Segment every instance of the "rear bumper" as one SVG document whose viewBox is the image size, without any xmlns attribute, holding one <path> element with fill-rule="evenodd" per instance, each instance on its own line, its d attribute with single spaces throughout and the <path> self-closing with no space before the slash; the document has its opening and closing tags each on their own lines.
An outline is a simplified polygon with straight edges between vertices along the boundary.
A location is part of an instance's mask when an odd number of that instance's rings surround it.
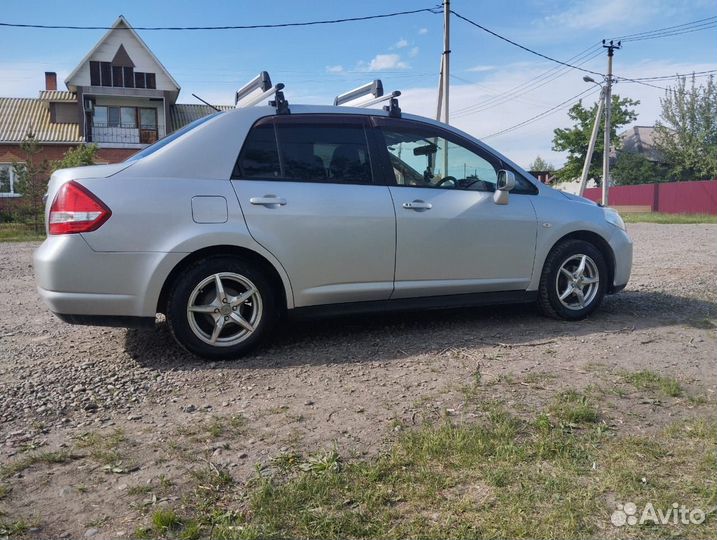
<svg viewBox="0 0 717 540">
<path fill-rule="evenodd" d="M 108 316 L 96 315 L 70 315 L 55 313 L 56 316 L 63 321 L 70 324 L 96 326 L 135 328 L 142 327 L 152 327 L 155 323 L 155 318 L 151 317 Z"/>
<path fill-rule="evenodd" d="M 185 255 L 180 253 L 136 252 L 126 253 L 93 251 L 81 235 L 49 236 L 34 253 L 34 269 L 40 297 L 51 310 L 62 317 L 74 317 L 73 322 L 79 322 L 78 317 L 90 316 L 101 317 L 137 317 L 154 319 L 159 295 L 165 280 L 171 270 Z"/>
</svg>

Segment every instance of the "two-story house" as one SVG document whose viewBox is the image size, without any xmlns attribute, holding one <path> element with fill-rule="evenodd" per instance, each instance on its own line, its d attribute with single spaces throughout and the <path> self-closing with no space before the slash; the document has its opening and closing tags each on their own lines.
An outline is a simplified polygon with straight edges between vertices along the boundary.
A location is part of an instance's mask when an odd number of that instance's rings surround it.
<svg viewBox="0 0 717 540">
<path fill-rule="evenodd" d="M 58 90 L 57 77 L 53 72 L 45 72 L 45 89 L 39 92 L 39 98 L 22 98 L 0 97 L 0 176 L 4 179 L 0 184 L 0 197 L 16 197 L 21 195 L 16 188 L 12 163 L 25 160 L 20 144 L 30 134 L 43 148 L 33 159 L 58 160 L 71 147 L 90 142 L 98 145 L 98 162 L 111 163 L 124 160 L 139 150 L 192 121 L 214 111 L 204 104 L 176 104 L 181 87 L 123 16 L 120 16 L 65 80 L 66 90 Z"/>
</svg>

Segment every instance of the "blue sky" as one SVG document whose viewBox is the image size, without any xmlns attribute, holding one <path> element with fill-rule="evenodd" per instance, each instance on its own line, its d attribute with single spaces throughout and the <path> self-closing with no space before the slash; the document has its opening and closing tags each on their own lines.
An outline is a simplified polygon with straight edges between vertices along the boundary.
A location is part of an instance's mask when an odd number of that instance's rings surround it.
<svg viewBox="0 0 717 540">
<path fill-rule="evenodd" d="M 316 27 L 204 32 L 140 32 L 141 36 L 183 88 L 179 102 L 194 102 L 192 91 L 215 103 L 231 104 L 234 89 L 263 69 L 270 71 L 274 82 L 286 82 L 289 102 L 329 103 L 334 95 L 380 76 L 386 89 L 403 90 L 402 110 L 429 116 L 435 114 L 437 75 L 442 45 L 442 16 L 424 13 L 387 19 Z M 650 30 L 717 15 L 717 4 L 712 0 L 613 0 L 568 2 L 559 0 L 491 1 L 452 0 L 453 10 L 529 47 L 559 59 L 568 59 L 604 38 Z M 451 123 L 481 138 L 539 114 L 587 88 L 580 72 L 566 69 L 559 78 L 529 92 L 529 85 L 513 99 L 501 100 L 499 96 L 556 66 L 453 18 L 452 25 Z M 243 1 L 163 2 L 155 1 L 93 2 L 77 0 L 73 3 L 5 0 L 0 15 L 1 22 L 89 25 L 110 25 L 121 13 L 135 26 L 255 24 L 349 17 L 434 6 L 435 0 L 341 2 L 324 0 L 255 2 Z M 56 71 L 61 82 L 105 32 L 98 30 L 77 31 L 0 28 L 0 96 L 36 96 L 43 85 L 43 71 Z M 627 43 L 615 56 L 615 74 L 636 78 L 717 68 L 717 28 L 680 36 Z M 570 125 L 564 108 L 541 120 L 485 141 L 525 166 L 538 154 L 560 166 L 563 156 L 550 150 L 553 128 Z M 660 90 L 625 82 L 616 86 L 615 93 L 641 100 L 637 125 L 651 125 L 659 115 Z M 604 73 L 607 59 L 601 53 L 582 67 Z"/>
</svg>

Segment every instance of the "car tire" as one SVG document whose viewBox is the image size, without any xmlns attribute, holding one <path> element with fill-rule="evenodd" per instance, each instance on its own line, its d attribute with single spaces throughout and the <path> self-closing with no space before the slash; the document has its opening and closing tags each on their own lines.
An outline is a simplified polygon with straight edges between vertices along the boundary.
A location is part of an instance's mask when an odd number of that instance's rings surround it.
<svg viewBox="0 0 717 540">
<path fill-rule="evenodd" d="M 241 357 L 253 349 L 268 335 L 278 318 L 279 310 L 276 293 L 269 281 L 255 266 L 235 257 L 216 256 L 197 261 L 182 271 L 170 290 L 166 313 L 168 325 L 175 340 L 189 352 L 206 359 L 223 360 Z"/>
<path fill-rule="evenodd" d="M 608 277 L 608 271 L 604 256 L 594 245 L 586 241 L 574 239 L 561 242 L 553 248 L 546 259 L 541 276 L 538 293 L 538 305 L 543 313 L 552 318 L 568 320 L 579 320 L 585 318 L 599 307 L 605 295 Z"/>
</svg>

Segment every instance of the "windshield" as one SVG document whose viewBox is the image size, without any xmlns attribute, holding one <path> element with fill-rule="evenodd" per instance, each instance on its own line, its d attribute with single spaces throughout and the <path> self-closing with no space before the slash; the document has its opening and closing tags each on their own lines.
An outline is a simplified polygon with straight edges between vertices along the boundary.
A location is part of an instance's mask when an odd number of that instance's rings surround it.
<svg viewBox="0 0 717 540">
<path fill-rule="evenodd" d="M 222 113 L 221 112 L 217 112 L 198 119 L 186 125 L 180 129 L 165 137 L 141 151 L 128 158 L 127 162 L 139 160 L 157 151 L 200 125 Z"/>
</svg>

